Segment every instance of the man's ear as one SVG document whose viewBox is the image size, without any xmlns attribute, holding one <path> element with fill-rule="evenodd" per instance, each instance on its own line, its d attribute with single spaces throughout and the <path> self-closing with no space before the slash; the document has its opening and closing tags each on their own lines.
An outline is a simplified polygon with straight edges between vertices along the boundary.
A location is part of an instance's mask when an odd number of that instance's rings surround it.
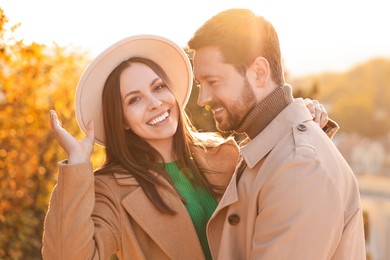
<svg viewBox="0 0 390 260">
<path fill-rule="evenodd" d="M 256 85 L 261 87 L 266 86 L 267 83 L 271 76 L 270 74 L 271 72 L 268 60 L 263 57 L 259 56 L 254 61 L 252 65 L 254 69 L 254 71 L 256 75 Z"/>
</svg>

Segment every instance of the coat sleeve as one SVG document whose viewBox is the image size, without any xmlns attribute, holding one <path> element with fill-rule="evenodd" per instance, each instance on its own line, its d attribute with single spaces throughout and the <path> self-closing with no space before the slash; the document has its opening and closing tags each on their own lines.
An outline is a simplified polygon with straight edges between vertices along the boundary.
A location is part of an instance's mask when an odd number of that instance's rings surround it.
<svg viewBox="0 0 390 260">
<path fill-rule="evenodd" d="M 119 214 L 116 209 L 113 197 L 110 198 L 110 192 L 95 192 L 94 176 L 91 163 L 69 165 L 60 163 L 57 183 L 53 191 L 44 224 L 43 244 L 42 251 L 43 259 L 107 259 L 117 251 L 117 244 L 119 240 L 118 224 Z M 101 186 L 100 191 L 105 187 Z M 98 211 L 94 210 L 97 207 Z"/>
<path fill-rule="evenodd" d="M 341 238 L 344 225 L 344 211 L 343 204 L 336 186 L 327 175 L 323 166 L 315 159 L 295 154 L 280 164 L 266 182 L 258 198 L 258 214 L 255 221 L 254 234 L 249 259 L 331 259 Z"/>
<path fill-rule="evenodd" d="M 235 169 L 238 157 L 239 152 L 237 143 L 233 138 L 229 138 L 217 146 L 203 148 L 192 146 L 191 149 L 193 156 L 197 163 L 199 168 L 206 174 L 206 177 L 210 183 L 218 187 L 217 192 L 225 191 L 226 188 L 230 181 Z"/>
</svg>

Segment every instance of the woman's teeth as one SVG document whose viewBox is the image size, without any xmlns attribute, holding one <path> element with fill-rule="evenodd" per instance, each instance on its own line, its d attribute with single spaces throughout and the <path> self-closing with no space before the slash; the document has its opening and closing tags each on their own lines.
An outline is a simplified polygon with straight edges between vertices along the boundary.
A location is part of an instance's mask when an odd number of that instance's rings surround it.
<svg viewBox="0 0 390 260">
<path fill-rule="evenodd" d="M 152 126 L 157 124 L 165 120 L 169 115 L 169 114 L 170 113 L 166 112 L 160 116 L 156 118 L 155 118 L 149 122 L 148 123 L 149 125 L 153 125 Z"/>
</svg>

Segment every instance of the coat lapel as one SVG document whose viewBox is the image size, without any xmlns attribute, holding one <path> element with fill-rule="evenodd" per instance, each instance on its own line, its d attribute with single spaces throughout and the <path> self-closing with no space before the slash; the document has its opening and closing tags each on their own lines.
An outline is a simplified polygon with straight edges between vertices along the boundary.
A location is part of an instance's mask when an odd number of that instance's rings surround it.
<svg viewBox="0 0 390 260">
<path fill-rule="evenodd" d="M 122 205 L 131 217 L 138 223 L 157 245 L 172 259 L 202 259 L 204 258 L 202 249 L 199 242 L 196 232 L 191 219 L 185 207 L 178 196 L 176 196 L 174 192 L 168 188 L 159 188 L 159 192 L 164 201 L 178 214 L 175 215 L 163 214 L 155 207 L 140 187 L 138 187 L 122 200 Z M 191 255 L 182 255 L 187 252 L 191 252 Z M 182 250 L 178 250 L 178 248 L 182 248 Z"/>
<path fill-rule="evenodd" d="M 211 218 L 212 219 L 220 211 L 224 208 L 234 203 L 238 200 L 237 185 L 236 186 L 237 176 L 237 168 L 236 171 L 233 175 L 225 192 L 216 209 Z"/>
</svg>

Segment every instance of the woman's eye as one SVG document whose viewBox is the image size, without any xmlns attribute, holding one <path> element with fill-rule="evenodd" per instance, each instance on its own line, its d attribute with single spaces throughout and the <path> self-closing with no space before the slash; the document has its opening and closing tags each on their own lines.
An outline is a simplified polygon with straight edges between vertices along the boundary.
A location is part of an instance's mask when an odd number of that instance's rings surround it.
<svg viewBox="0 0 390 260">
<path fill-rule="evenodd" d="M 164 84 L 159 84 L 155 86 L 155 89 L 156 91 L 162 89 L 166 87 L 166 85 Z"/>
<path fill-rule="evenodd" d="M 135 97 L 128 100 L 130 101 L 127 103 L 132 104 L 133 104 L 140 100 L 140 98 L 139 97 Z"/>
</svg>

